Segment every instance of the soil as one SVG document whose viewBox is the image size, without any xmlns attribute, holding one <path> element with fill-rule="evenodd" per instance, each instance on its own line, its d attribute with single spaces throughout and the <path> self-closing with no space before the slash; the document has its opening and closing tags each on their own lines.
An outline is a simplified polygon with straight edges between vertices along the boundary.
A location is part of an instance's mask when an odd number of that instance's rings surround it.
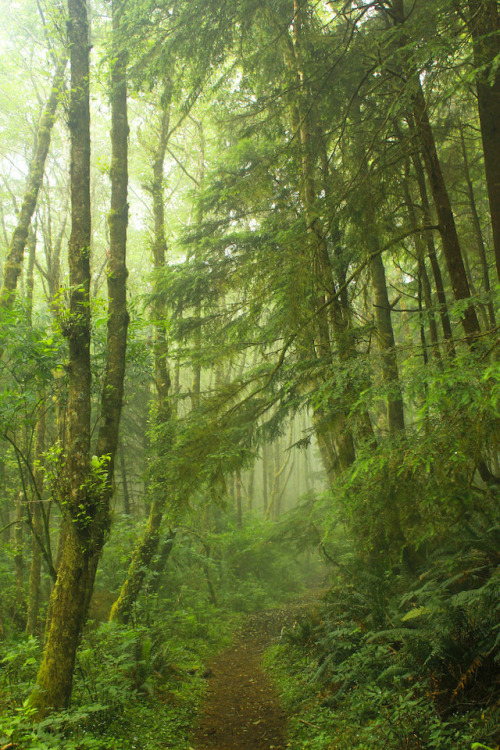
<svg viewBox="0 0 500 750">
<path fill-rule="evenodd" d="M 287 747 L 286 738 L 286 716 L 280 705 L 277 693 L 261 666 L 262 653 L 281 633 L 284 627 L 290 627 L 304 609 L 304 605 L 298 605 L 261 612 L 247 616 L 244 627 L 237 633 L 232 646 L 219 654 L 207 670 L 206 675 L 209 682 L 209 688 L 192 741 L 193 750 L 283 750 Z"/>
</svg>

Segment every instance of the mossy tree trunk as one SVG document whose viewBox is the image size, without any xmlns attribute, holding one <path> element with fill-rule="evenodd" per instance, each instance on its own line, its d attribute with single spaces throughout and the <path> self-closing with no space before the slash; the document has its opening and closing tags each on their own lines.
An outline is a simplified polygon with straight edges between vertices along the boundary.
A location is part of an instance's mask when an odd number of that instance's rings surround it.
<svg viewBox="0 0 500 750">
<path fill-rule="evenodd" d="M 69 244 L 70 308 L 64 331 L 69 345 L 68 372 L 67 438 L 63 477 L 59 489 L 65 531 L 57 577 L 50 601 L 50 621 L 36 687 L 30 698 L 31 705 L 41 717 L 51 710 L 65 708 L 70 702 L 76 652 L 87 613 L 99 558 L 109 527 L 109 505 L 122 401 L 127 332 L 125 247 L 127 219 L 127 135 L 125 61 L 121 55 L 115 56 L 113 71 L 112 122 L 112 209 L 110 217 L 110 252 L 108 278 L 108 320 L 107 341 L 108 353 L 101 405 L 101 418 L 96 450 L 97 462 L 91 462 L 90 263 L 91 223 L 90 196 L 89 34 L 86 0 L 68 0 L 68 30 L 71 55 L 71 94 L 69 120 L 71 139 L 71 188 L 72 222 Z M 114 28 L 117 6 L 113 3 Z"/>
<path fill-rule="evenodd" d="M 85 0 L 68 0 L 68 31 L 71 54 L 71 93 L 69 119 L 71 146 L 71 192 L 72 220 L 68 251 L 70 282 L 70 310 L 64 331 L 69 345 L 68 368 L 67 439 L 64 469 L 64 478 L 59 491 L 67 532 L 50 604 L 50 622 L 42 661 L 37 678 L 37 684 L 30 701 L 41 717 L 51 709 L 60 709 L 68 705 L 70 700 L 76 651 L 85 617 L 86 593 L 90 583 L 90 562 L 93 552 L 92 523 L 96 498 L 92 496 L 90 484 L 91 384 L 90 351 L 90 251 L 91 229 L 90 194 L 90 123 L 89 100 L 89 57 L 87 11 Z"/>
<path fill-rule="evenodd" d="M 25 247 L 27 242 L 32 218 L 36 208 L 39 192 L 42 185 L 45 163 L 50 144 L 52 127 L 54 123 L 56 111 L 60 96 L 67 62 L 65 58 L 59 62 L 52 80 L 50 94 L 41 116 L 37 133 L 35 150 L 30 164 L 28 180 L 17 222 L 10 243 L 3 271 L 3 281 L 0 290 L 0 306 L 5 307 L 12 307 L 19 277 L 22 271 Z"/>
<path fill-rule="evenodd" d="M 156 497 L 152 501 L 146 527 L 134 551 L 127 575 L 119 594 L 111 610 L 109 621 L 128 622 L 131 616 L 133 607 L 142 588 L 153 558 L 158 548 L 165 503 L 164 499 Z M 169 134 L 171 90 L 167 89 L 162 100 L 162 105 L 159 141 L 153 157 L 153 179 L 151 187 L 154 221 L 153 258 L 155 271 L 159 273 L 165 266 L 167 248 L 164 221 L 164 164 Z M 154 352 L 155 380 L 157 403 L 156 427 L 160 430 L 168 425 L 172 416 L 172 408 L 169 396 L 171 382 L 168 366 L 168 345 L 165 332 L 166 308 L 164 299 L 157 288 L 152 313 L 155 333 Z M 168 446 L 165 442 L 160 450 L 167 451 Z"/>
</svg>

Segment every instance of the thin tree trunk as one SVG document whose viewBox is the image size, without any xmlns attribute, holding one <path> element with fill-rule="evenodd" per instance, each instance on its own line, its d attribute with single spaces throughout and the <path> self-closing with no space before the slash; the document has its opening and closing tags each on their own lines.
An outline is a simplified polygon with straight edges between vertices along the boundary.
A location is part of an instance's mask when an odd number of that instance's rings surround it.
<svg viewBox="0 0 500 750">
<path fill-rule="evenodd" d="M 131 507 L 126 466 L 125 457 L 125 453 L 123 443 L 120 443 L 119 451 L 120 465 L 120 469 L 122 482 L 123 498 L 124 508 L 124 512 L 127 516 L 131 516 Z"/>
<path fill-rule="evenodd" d="M 454 295 L 456 300 L 470 300 L 470 291 L 449 196 L 438 156 L 433 132 L 429 119 L 427 105 L 418 72 L 410 69 L 409 78 L 411 85 L 411 97 L 414 125 L 420 144 L 423 158 L 436 210 L 443 246 L 443 250 Z M 480 332 L 480 327 L 474 307 L 470 301 L 463 311 L 462 323 L 469 346 L 473 344 L 475 339 Z M 393 0 L 392 4 L 394 24 L 401 26 L 405 23 L 405 16 L 403 0 Z M 403 47 L 408 41 L 402 36 L 400 43 Z"/>
<path fill-rule="evenodd" d="M 481 228 L 478 212 L 476 206 L 472 181 L 470 174 L 467 152 L 462 123 L 460 122 L 459 126 L 464 167 L 464 175 L 465 177 L 474 233 L 478 255 L 481 265 L 484 289 L 488 296 L 491 291 L 488 263 Z M 487 305 L 489 320 L 489 324 L 492 328 L 496 326 L 495 312 L 492 300 L 488 299 Z"/>
<path fill-rule="evenodd" d="M 374 243 L 377 248 L 377 254 L 372 256 L 370 264 L 372 283 L 375 301 L 375 315 L 377 326 L 378 338 L 382 356 L 382 370 L 384 383 L 389 392 L 387 396 L 387 411 L 389 431 L 393 434 L 405 428 L 403 402 L 399 382 L 399 375 L 391 315 L 391 309 L 388 297 L 385 270 L 381 256 L 378 250 L 378 238 L 374 237 Z"/>
<path fill-rule="evenodd" d="M 419 257 L 418 264 L 418 304 L 420 323 L 419 328 L 422 347 L 422 353 L 424 364 L 427 365 L 429 360 L 425 331 L 422 300 L 423 293 L 422 276 L 422 262 Z"/>
<path fill-rule="evenodd" d="M 163 515 L 164 503 L 162 499 L 154 499 L 151 506 L 146 527 L 138 545 L 134 551 L 125 582 L 122 586 L 120 593 L 111 610 L 109 620 L 127 623 L 130 619 L 134 606 L 143 585 L 144 580 L 152 559 L 157 550 L 158 546 Z"/>
<path fill-rule="evenodd" d="M 263 491 L 262 495 L 263 501 L 263 509 L 264 517 L 267 513 L 268 503 L 268 448 L 267 443 L 264 443 L 262 447 L 262 479 Z"/>
<path fill-rule="evenodd" d="M 155 497 L 151 505 L 145 530 L 133 554 L 126 578 L 110 613 L 110 621 L 129 622 L 134 605 L 141 590 L 151 562 L 158 547 L 165 503 L 164 499 Z M 153 179 L 151 191 L 153 200 L 154 230 L 153 252 L 154 268 L 158 272 L 165 267 L 167 249 L 165 236 L 164 217 L 164 164 L 168 138 L 170 115 L 170 89 L 168 88 L 162 102 L 160 136 L 153 162 Z M 165 333 L 166 308 L 162 295 L 157 293 L 153 309 L 154 329 L 155 333 L 154 354 L 155 380 L 157 404 L 157 426 L 162 427 L 167 426 L 172 416 L 172 410 L 169 393 L 171 383 L 168 367 L 168 346 Z M 162 441 L 161 451 L 168 451 L 168 442 Z"/>
<path fill-rule="evenodd" d="M 421 142 L 424 161 L 435 204 L 443 245 L 443 250 L 452 287 L 456 301 L 470 299 L 470 291 L 453 214 L 446 186 L 437 153 L 433 134 L 428 117 L 427 107 L 420 82 L 417 81 L 414 105 L 415 121 Z M 470 344 L 480 332 L 479 322 L 473 306 L 471 302 L 463 311 L 462 324 L 467 338 Z"/>
<path fill-rule="evenodd" d="M 437 327 L 432 300 L 432 290 L 427 271 L 425 260 L 425 252 L 424 245 L 425 239 L 423 234 L 415 234 L 415 246 L 417 253 L 419 273 L 419 277 L 422 285 L 422 292 L 428 320 L 432 356 L 438 360 L 440 356 L 439 341 Z M 411 228 L 418 229 L 419 225 L 410 192 L 409 184 L 409 175 L 410 171 L 409 162 L 407 162 L 405 172 L 405 178 L 403 182 L 403 190 Z"/>
<path fill-rule="evenodd" d="M 367 200 L 364 207 L 364 213 L 366 224 L 365 240 L 370 261 L 370 269 L 374 299 L 374 303 L 378 342 L 381 354 L 382 377 L 387 391 L 387 422 L 390 433 L 394 434 L 404 429 L 404 409 L 400 383 L 395 340 L 391 316 L 391 309 L 387 289 L 385 268 L 381 253 L 376 218 L 372 201 Z M 360 175 L 365 178 L 365 189 L 371 191 L 369 170 L 367 162 L 365 145 L 362 140 L 362 122 L 359 98 L 357 96 L 353 103 L 353 115 L 355 127 L 355 147 L 360 166 Z"/>
<path fill-rule="evenodd" d="M 35 486 L 34 491 L 34 497 L 31 503 L 31 521 L 35 531 L 41 540 L 44 536 L 41 505 L 43 493 L 43 476 L 42 464 L 45 448 L 45 437 L 46 423 L 45 410 L 42 403 L 42 408 L 36 426 L 33 477 Z M 42 558 L 40 546 L 34 533 L 32 540 L 32 553 L 30 569 L 26 631 L 27 635 L 34 635 L 37 630 L 40 601 L 41 567 Z"/>
<path fill-rule="evenodd" d="M 316 321 L 316 331 L 314 336 L 316 355 L 328 367 L 332 367 L 332 350 L 329 327 L 331 326 L 340 359 L 347 359 L 352 353 L 346 329 L 346 322 L 341 305 L 335 293 L 335 285 L 322 222 L 314 213 L 314 206 L 317 198 L 316 191 L 314 162 L 311 149 L 308 102 L 305 101 L 305 77 L 301 69 L 300 55 L 301 29 L 301 15 L 298 1 L 294 0 L 294 21 L 293 38 L 289 65 L 296 77 L 296 81 L 299 86 L 296 104 L 292 114 L 292 128 L 299 134 L 302 177 L 301 194 L 309 240 L 309 249 L 315 266 L 317 295 L 313 303 Z M 315 426 L 322 434 L 318 441 L 326 446 L 322 454 L 328 462 L 327 474 L 332 478 L 334 465 L 330 458 L 326 458 L 333 437 L 339 470 L 344 470 L 350 467 L 355 458 L 354 440 L 344 407 L 338 404 L 331 404 L 331 411 L 335 412 L 335 417 L 328 417 L 327 408 L 316 409 Z"/>
<path fill-rule="evenodd" d="M 29 324 L 32 325 L 33 305 L 34 281 L 34 272 L 36 256 L 36 224 L 35 227 L 30 226 L 27 243 L 28 251 L 28 263 L 26 277 L 26 317 Z"/>
<path fill-rule="evenodd" d="M 238 527 L 241 528 L 243 524 L 243 519 L 242 496 L 242 489 L 241 474 L 238 469 L 235 474 L 235 489 L 236 501 L 237 523 Z"/>
<path fill-rule="evenodd" d="M 198 408 L 200 402 L 201 386 L 201 366 L 199 359 L 202 341 L 201 306 L 201 299 L 196 304 L 194 314 L 197 325 L 194 334 L 194 347 L 196 359 L 193 368 L 193 380 L 191 390 L 191 401 L 192 409 Z M 198 188 L 201 190 L 203 186 L 205 171 L 205 140 L 202 122 L 194 121 L 199 134 L 200 144 L 200 153 L 197 174 L 197 180 Z M 200 225 L 203 219 L 203 212 L 200 203 L 195 220 L 196 224 Z M 200 253 L 197 245 L 194 256 L 195 262 L 198 262 L 200 258 Z"/>
<path fill-rule="evenodd" d="M 247 505 L 247 509 L 250 513 L 253 509 L 254 488 L 255 476 L 255 466 L 253 463 L 249 471 L 248 480 Z"/>
<path fill-rule="evenodd" d="M 500 73 L 498 69 L 498 57 L 500 53 L 500 22 L 497 0 L 468 0 L 470 14 L 468 22 L 473 41 L 474 59 L 477 72 L 476 82 L 478 109 L 483 148 L 485 169 L 498 278 L 500 279 Z"/>
<path fill-rule="evenodd" d="M 15 521 L 13 539 L 13 557 L 15 576 L 16 601 L 17 613 L 21 613 L 22 606 L 24 599 L 24 548 L 23 539 L 24 505 L 25 499 L 23 491 L 16 493 L 15 502 Z"/>
<path fill-rule="evenodd" d="M 3 270 L 3 282 L 0 291 L 0 307 L 12 307 L 18 280 L 22 270 L 25 248 L 32 218 L 36 208 L 39 191 L 42 184 L 46 158 L 49 150 L 52 129 L 55 119 L 55 115 L 62 87 L 67 60 L 64 58 L 59 62 L 52 81 L 50 94 L 40 120 L 37 134 L 35 151 L 31 161 L 28 180 L 16 227 L 13 233 Z"/>
<path fill-rule="evenodd" d="M 433 236 L 432 230 L 427 228 L 431 226 L 431 215 L 423 167 L 418 153 L 414 153 L 412 158 L 418 183 L 422 206 L 424 238 L 427 246 L 427 252 L 431 266 L 439 305 L 439 311 L 444 337 L 447 343 L 447 351 L 452 358 L 455 354 L 451 324 L 449 316 L 446 296 L 440 267 Z"/>
<path fill-rule="evenodd" d="M 170 528 L 168 536 L 164 541 L 158 554 L 155 564 L 151 568 L 152 575 L 149 580 L 147 588 L 148 592 L 153 593 L 158 592 L 162 575 L 166 567 L 169 558 L 173 549 L 176 535 L 176 531 L 171 529 Z"/>
</svg>

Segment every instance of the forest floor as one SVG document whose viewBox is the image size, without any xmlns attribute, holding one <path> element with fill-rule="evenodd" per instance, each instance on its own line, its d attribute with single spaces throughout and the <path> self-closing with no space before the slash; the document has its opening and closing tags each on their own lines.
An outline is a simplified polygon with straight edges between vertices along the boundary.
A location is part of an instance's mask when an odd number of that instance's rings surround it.
<svg viewBox="0 0 500 750">
<path fill-rule="evenodd" d="M 283 750 L 287 747 L 286 736 L 287 717 L 281 707 L 277 693 L 261 665 L 262 654 L 280 635 L 284 627 L 291 627 L 297 619 L 312 603 L 306 600 L 278 608 L 247 615 L 244 626 L 237 633 L 231 646 L 219 654 L 209 666 L 206 673 L 209 684 L 208 694 L 200 710 L 200 714 L 192 740 L 192 750 Z"/>
</svg>

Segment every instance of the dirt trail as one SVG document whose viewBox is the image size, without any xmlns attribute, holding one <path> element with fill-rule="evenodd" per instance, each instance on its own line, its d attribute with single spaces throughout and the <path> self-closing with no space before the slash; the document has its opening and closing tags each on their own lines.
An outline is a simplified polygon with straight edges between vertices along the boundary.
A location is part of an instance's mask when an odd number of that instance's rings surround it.
<svg viewBox="0 0 500 750">
<path fill-rule="evenodd" d="M 208 668 L 209 690 L 192 741 L 192 747 L 197 750 L 286 750 L 286 717 L 279 703 L 278 696 L 269 679 L 264 673 L 261 666 L 262 653 L 280 633 L 283 627 L 291 625 L 305 608 L 303 604 L 248 615 L 244 626 L 236 636 L 232 646 L 220 654 Z"/>
</svg>

